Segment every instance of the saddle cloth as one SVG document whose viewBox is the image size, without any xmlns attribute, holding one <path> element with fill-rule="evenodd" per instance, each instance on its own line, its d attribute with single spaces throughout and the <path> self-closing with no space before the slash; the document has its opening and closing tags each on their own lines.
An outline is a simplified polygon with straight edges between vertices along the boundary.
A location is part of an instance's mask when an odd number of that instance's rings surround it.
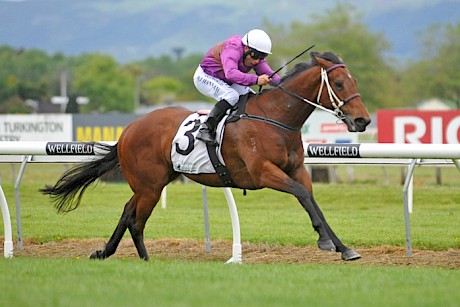
<svg viewBox="0 0 460 307">
<path fill-rule="evenodd" d="M 180 126 L 174 138 L 172 143 L 171 158 L 174 170 L 178 172 L 191 174 L 210 173 L 216 173 L 208 154 L 206 144 L 202 141 L 196 139 L 200 126 L 206 119 L 206 115 L 201 115 L 197 113 L 193 113 L 184 120 Z M 216 139 L 219 144 L 223 138 L 226 116 L 218 124 L 216 131 Z M 217 153 L 220 163 L 224 164 L 220 148 L 222 146 L 218 146 Z"/>
</svg>

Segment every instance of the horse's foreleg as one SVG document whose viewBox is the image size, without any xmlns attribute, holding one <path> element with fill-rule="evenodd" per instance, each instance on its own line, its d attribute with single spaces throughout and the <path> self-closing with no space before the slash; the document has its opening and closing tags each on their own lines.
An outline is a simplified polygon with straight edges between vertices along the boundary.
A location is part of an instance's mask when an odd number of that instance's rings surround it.
<svg viewBox="0 0 460 307">
<path fill-rule="evenodd" d="M 259 177 L 261 186 L 262 186 L 289 193 L 295 196 L 309 215 L 314 229 L 318 232 L 319 236 L 318 243 L 318 247 L 323 250 L 330 251 L 334 251 L 335 247 L 327 231 L 323 224 L 323 221 L 318 214 L 313 203 L 311 202 L 312 196 L 311 191 L 306 188 L 308 187 L 293 180 L 289 176 L 276 166 L 272 164 L 265 164 Z"/>
<path fill-rule="evenodd" d="M 322 215 L 321 211 L 318 212 L 316 203 L 314 203 L 313 195 L 305 187 L 295 181 L 293 184 L 295 190 L 303 191 L 294 194 L 297 198 L 302 206 L 308 213 L 312 222 L 313 229 L 319 233 L 319 238 L 317 242 L 318 246 L 321 250 L 330 251 L 335 251 L 336 249 L 335 243 L 327 229 L 329 227 L 327 223 Z"/>
<path fill-rule="evenodd" d="M 131 212 L 134 207 L 132 203 L 133 197 L 125 205 L 123 213 L 115 230 L 105 247 L 104 250 L 96 250 L 90 255 L 90 259 L 104 259 L 114 254 L 128 226 L 127 222 Z"/>
<path fill-rule="evenodd" d="M 312 192 L 310 195 L 310 200 L 317 214 L 322 221 L 324 227 L 332 241 L 335 246 L 335 251 L 342 253 L 342 260 L 353 260 L 358 259 L 361 257 L 358 253 L 344 245 L 334 232 L 327 222 L 321 210 L 316 202 Z M 304 186 L 310 191 L 312 191 L 311 179 L 305 168 L 302 164 L 302 167 L 299 167 L 293 174 L 293 179 L 297 181 Z M 317 244 L 320 244 L 319 240 Z"/>
<path fill-rule="evenodd" d="M 345 260 L 355 260 L 361 258 L 361 257 L 357 252 L 350 248 L 344 245 L 341 241 L 336 235 L 332 229 L 328 224 L 321 210 L 317 204 L 312 194 L 311 196 L 311 200 L 313 204 L 315 207 L 317 213 L 322 220 L 323 224 L 331 239 L 336 247 L 336 251 L 341 253 L 342 255 L 342 259 Z"/>
</svg>

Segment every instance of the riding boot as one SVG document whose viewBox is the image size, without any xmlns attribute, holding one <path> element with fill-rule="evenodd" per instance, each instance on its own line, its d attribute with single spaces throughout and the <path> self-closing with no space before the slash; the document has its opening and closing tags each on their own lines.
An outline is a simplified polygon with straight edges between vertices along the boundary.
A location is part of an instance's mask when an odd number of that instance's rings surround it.
<svg viewBox="0 0 460 307">
<path fill-rule="evenodd" d="M 232 107 L 226 100 L 219 100 L 213 108 L 208 115 L 207 119 L 203 124 L 198 133 L 196 138 L 212 145 L 217 145 L 216 138 L 216 129 L 218 124 L 223 117 L 226 113 L 226 111 Z"/>
</svg>

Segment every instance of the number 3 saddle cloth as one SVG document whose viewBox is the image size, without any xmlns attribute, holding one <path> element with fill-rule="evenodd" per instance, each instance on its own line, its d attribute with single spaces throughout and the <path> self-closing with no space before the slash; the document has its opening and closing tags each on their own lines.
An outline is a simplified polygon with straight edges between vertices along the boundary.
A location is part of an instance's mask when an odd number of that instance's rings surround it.
<svg viewBox="0 0 460 307">
<path fill-rule="evenodd" d="M 200 126 L 206 119 L 206 115 L 201 115 L 197 113 L 193 113 L 183 121 L 174 138 L 172 143 L 171 158 L 174 170 L 183 173 L 193 174 L 208 173 L 217 173 L 211 162 L 205 142 L 196 139 Z M 220 144 L 222 140 L 225 126 L 224 124 L 227 118 L 227 114 L 220 122 L 216 130 L 216 141 Z M 217 156 L 221 164 L 225 166 L 220 149 L 222 146 L 217 146 Z"/>
</svg>

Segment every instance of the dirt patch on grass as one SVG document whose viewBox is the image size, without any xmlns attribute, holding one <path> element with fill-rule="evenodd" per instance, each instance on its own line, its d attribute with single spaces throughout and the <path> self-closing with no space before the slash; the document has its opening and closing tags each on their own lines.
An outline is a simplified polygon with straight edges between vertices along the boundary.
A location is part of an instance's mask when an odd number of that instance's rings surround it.
<svg viewBox="0 0 460 307">
<path fill-rule="evenodd" d="M 422 267 L 438 267 L 454 269 L 460 269 L 460 249 L 450 249 L 446 251 L 414 250 L 412 258 L 406 255 L 406 249 L 402 247 L 386 246 L 367 248 L 355 248 L 357 252 L 361 254 L 362 258 L 356 261 L 348 262 L 341 260 L 340 253 L 323 252 L 315 247 L 308 246 L 302 247 L 246 243 L 242 243 L 242 255 L 243 263 L 287 263 L 310 264 L 342 264 L 399 266 Z M 161 239 L 159 240 L 146 240 L 145 244 L 151 258 L 194 261 L 211 261 L 224 262 L 232 257 L 232 243 L 225 241 L 211 241 L 211 253 L 206 253 L 204 242 L 196 240 L 184 239 Z M 105 239 L 69 239 L 63 241 L 40 244 L 29 241 L 25 241 L 23 250 L 15 249 L 14 257 L 63 258 L 87 258 L 92 251 L 104 248 Z M 113 258 L 137 258 L 138 254 L 131 239 L 124 239 L 120 244 Z M 3 253 L 3 242 L 1 242 L 0 252 Z"/>
</svg>

